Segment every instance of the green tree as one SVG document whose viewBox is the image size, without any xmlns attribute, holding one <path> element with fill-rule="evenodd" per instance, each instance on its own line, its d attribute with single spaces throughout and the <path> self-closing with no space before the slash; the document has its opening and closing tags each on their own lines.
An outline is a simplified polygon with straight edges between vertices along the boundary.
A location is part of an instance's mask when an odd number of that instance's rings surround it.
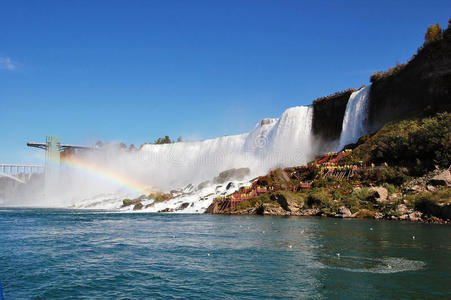
<svg viewBox="0 0 451 300">
<path fill-rule="evenodd" d="M 442 31 L 441 27 L 439 23 L 435 24 L 437 25 L 430 25 L 427 29 L 425 36 L 425 42 L 428 42 L 439 39 L 441 37 Z"/>
<path fill-rule="evenodd" d="M 153 143 L 156 144 L 165 144 L 172 143 L 171 138 L 170 140 L 169 136 L 165 136 L 164 138 L 159 138 Z"/>
</svg>

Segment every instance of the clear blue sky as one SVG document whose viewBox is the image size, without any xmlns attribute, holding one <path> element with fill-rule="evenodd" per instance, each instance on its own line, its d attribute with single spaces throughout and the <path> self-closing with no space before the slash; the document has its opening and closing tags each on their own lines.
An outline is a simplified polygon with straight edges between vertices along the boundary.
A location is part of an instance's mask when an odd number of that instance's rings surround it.
<svg viewBox="0 0 451 300">
<path fill-rule="evenodd" d="M 257 121 L 265 117 L 278 117 L 288 107 L 312 103 L 313 99 L 344 89 L 368 83 L 370 74 L 408 60 L 422 43 L 427 25 L 439 22 L 445 27 L 451 14 L 451 1 L 300 1 L 228 0 L 224 1 L 27 1 L 10 0 L 0 2 L 0 162 L 37 162 L 42 155 L 40 150 L 26 149 L 26 141 L 44 141 L 46 135 L 60 135 L 63 143 L 86 144 L 101 140 L 140 144 L 168 134 L 174 138 L 180 135 L 189 139 L 201 139 L 249 131 Z"/>
</svg>

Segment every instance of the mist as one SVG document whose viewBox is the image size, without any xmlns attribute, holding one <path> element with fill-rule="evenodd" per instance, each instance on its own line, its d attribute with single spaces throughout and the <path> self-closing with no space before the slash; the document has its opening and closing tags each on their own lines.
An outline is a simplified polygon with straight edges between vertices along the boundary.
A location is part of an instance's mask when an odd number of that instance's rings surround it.
<svg viewBox="0 0 451 300">
<path fill-rule="evenodd" d="M 91 150 L 81 150 L 74 154 L 75 159 L 62 160 L 58 178 L 52 180 L 55 182 L 40 183 L 40 189 L 33 185 L 33 191 L 27 193 L 27 199 L 32 199 L 25 202 L 15 195 L 13 201 L 6 201 L 6 204 L 60 207 L 68 207 L 82 203 L 90 204 L 108 199 L 110 204 L 115 198 L 117 203 L 127 197 L 136 197 L 147 192 L 156 190 L 164 192 L 185 187 L 190 184 L 197 185 L 202 182 L 210 181 L 221 172 L 235 168 L 249 168 L 250 172 L 247 180 L 266 173 L 271 169 L 304 164 L 314 157 L 311 132 L 313 106 L 301 106 L 287 109 L 280 118 L 264 119 L 256 124 L 250 132 L 242 134 L 222 137 L 200 141 L 180 142 L 165 144 L 145 144 L 141 149 L 129 150 L 110 144 Z M 24 190 L 31 189 L 26 185 Z"/>
</svg>

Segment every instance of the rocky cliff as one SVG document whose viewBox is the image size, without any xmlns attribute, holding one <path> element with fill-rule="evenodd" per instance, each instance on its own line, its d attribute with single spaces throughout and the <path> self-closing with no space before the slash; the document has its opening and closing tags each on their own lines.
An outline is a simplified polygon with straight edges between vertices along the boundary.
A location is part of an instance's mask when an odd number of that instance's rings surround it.
<svg viewBox="0 0 451 300">
<path fill-rule="evenodd" d="M 314 101 L 313 105 L 314 109 L 312 125 L 312 130 L 315 137 L 323 142 L 327 144 L 340 138 L 343 120 L 346 108 L 346 106 L 350 96 L 354 90 L 348 90 L 333 96 L 326 100 L 320 101 Z"/>
<path fill-rule="evenodd" d="M 370 95 L 369 120 L 369 126 L 370 130 L 375 131 L 381 127 L 387 122 L 413 116 L 423 116 L 442 111 L 451 111 L 451 30 L 449 27 L 443 34 L 442 38 L 429 42 L 422 48 L 418 52 L 407 64 L 397 66 L 385 74 L 376 74 L 371 77 L 372 85 Z"/>
</svg>

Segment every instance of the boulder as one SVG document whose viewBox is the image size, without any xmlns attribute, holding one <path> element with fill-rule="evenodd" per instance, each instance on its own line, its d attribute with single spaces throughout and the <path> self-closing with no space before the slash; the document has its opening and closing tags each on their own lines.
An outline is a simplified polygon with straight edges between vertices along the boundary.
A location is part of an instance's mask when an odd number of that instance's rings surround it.
<svg viewBox="0 0 451 300">
<path fill-rule="evenodd" d="M 343 206 L 341 206 L 337 211 L 334 216 L 336 217 L 343 218 L 347 218 L 352 217 L 352 213 L 351 212 L 347 207 Z"/>
<path fill-rule="evenodd" d="M 402 215 L 407 213 L 408 211 L 408 209 L 406 205 L 405 204 L 401 204 L 397 206 L 397 210 L 401 215 L 402 213 Z"/>
<path fill-rule="evenodd" d="M 384 218 L 384 214 L 380 212 L 376 212 L 374 216 L 375 219 L 383 219 Z"/>
<path fill-rule="evenodd" d="M 408 220 L 409 216 L 409 214 L 404 214 L 400 216 L 399 219 L 400 220 Z"/>
<path fill-rule="evenodd" d="M 286 215 L 290 214 L 290 212 L 285 210 L 279 205 L 275 203 L 263 203 L 262 205 L 257 208 L 256 212 L 257 214 L 272 215 Z"/>
<path fill-rule="evenodd" d="M 130 200 L 132 199 L 124 199 L 123 202 L 122 207 L 133 206 L 131 205 L 135 206 L 138 205 L 137 208 L 137 209 L 141 209 L 139 208 L 139 204 L 141 204 L 141 199 L 143 198 L 139 197 L 141 198 L 134 199 Z"/>
<path fill-rule="evenodd" d="M 230 190 L 228 189 L 235 187 L 234 183 L 233 182 L 229 182 L 226 187 L 226 190 Z"/>
<path fill-rule="evenodd" d="M 410 213 L 409 216 L 409 220 L 412 221 L 419 221 L 421 219 L 422 213 L 417 211 Z"/>
<path fill-rule="evenodd" d="M 424 188 L 419 185 L 415 185 L 411 186 L 408 190 L 408 191 L 413 192 L 422 192 L 426 189 Z"/>
<path fill-rule="evenodd" d="M 130 206 L 130 205 L 134 204 L 134 201 L 130 199 L 124 199 L 123 202 L 122 207 Z"/>
<path fill-rule="evenodd" d="M 449 170 L 448 169 L 443 171 L 429 180 L 428 183 L 429 185 L 438 186 L 444 186 L 451 187 L 451 174 Z"/>
<path fill-rule="evenodd" d="M 141 210 L 143 208 L 143 204 L 141 202 L 137 202 L 134 206 L 133 209 L 134 211 Z"/>
<path fill-rule="evenodd" d="M 275 201 L 286 211 L 291 211 L 289 207 L 289 206 L 288 202 L 286 198 L 283 194 L 277 193 L 271 196 L 271 200 Z"/>
<path fill-rule="evenodd" d="M 237 169 L 231 169 L 221 172 L 218 176 L 214 178 L 214 183 L 221 184 L 225 183 L 226 181 L 235 180 L 242 180 L 251 173 L 249 168 L 239 168 Z"/>
<path fill-rule="evenodd" d="M 172 212 L 175 210 L 168 208 L 166 208 L 157 212 L 161 213 L 168 212 Z"/>
<path fill-rule="evenodd" d="M 374 187 L 370 188 L 370 190 L 375 192 L 374 195 L 374 200 L 377 202 L 386 202 L 388 199 L 388 193 L 387 189 L 381 186 L 377 186 L 379 187 Z"/>
<path fill-rule="evenodd" d="M 427 190 L 431 192 L 433 192 L 437 190 L 437 188 L 433 185 L 428 184 L 426 187 Z"/>
<path fill-rule="evenodd" d="M 183 203 L 175 209 L 178 211 L 179 210 L 182 210 L 188 207 L 190 203 L 186 202 Z"/>
</svg>

